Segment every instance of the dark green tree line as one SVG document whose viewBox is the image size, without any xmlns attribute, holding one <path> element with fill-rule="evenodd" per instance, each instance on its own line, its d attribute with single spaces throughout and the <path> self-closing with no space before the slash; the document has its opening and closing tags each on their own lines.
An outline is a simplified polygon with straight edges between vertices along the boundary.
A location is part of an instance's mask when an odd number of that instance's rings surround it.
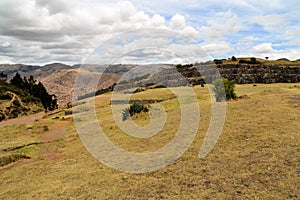
<svg viewBox="0 0 300 200">
<path fill-rule="evenodd" d="M 49 94 L 44 86 L 41 82 L 37 83 L 37 82 L 32 75 L 31 75 L 28 80 L 26 77 L 22 78 L 19 73 L 15 73 L 17 74 L 10 80 L 10 84 L 26 92 L 35 97 L 40 99 L 43 106 L 47 111 L 51 111 L 56 109 L 58 108 L 57 99 L 55 95 L 53 95 Z"/>
</svg>

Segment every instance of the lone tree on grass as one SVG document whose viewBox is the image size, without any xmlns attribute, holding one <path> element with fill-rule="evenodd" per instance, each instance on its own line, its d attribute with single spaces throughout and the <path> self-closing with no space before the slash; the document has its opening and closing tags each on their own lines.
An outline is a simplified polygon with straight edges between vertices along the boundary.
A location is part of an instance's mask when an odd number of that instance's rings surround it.
<svg viewBox="0 0 300 200">
<path fill-rule="evenodd" d="M 213 82 L 214 87 L 213 90 L 215 94 L 216 98 L 216 101 L 219 102 L 231 99 L 236 99 L 237 97 L 236 93 L 235 92 L 235 81 L 233 80 L 229 81 L 228 79 L 224 78 L 222 79 L 218 79 Z"/>
</svg>

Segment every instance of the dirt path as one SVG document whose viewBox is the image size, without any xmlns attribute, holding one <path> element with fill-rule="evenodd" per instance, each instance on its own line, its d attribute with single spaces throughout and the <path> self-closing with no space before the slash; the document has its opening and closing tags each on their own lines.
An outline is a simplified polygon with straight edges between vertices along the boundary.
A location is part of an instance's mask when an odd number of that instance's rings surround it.
<svg viewBox="0 0 300 200">
<path fill-rule="evenodd" d="M 21 107 L 25 107 L 25 106 L 22 101 L 15 93 L 8 91 L 7 90 L 6 94 L 12 95 L 12 100 L 10 102 L 10 107 L 16 99 L 17 99 L 19 103 L 21 106 Z"/>
<path fill-rule="evenodd" d="M 43 112 L 39 112 L 41 113 L 33 114 L 28 116 L 24 116 L 14 119 L 12 119 L 5 121 L 0 122 L 0 126 L 8 126 L 15 125 L 28 124 L 34 122 L 36 120 L 42 119 L 42 117 L 46 114 Z"/>
</svg>

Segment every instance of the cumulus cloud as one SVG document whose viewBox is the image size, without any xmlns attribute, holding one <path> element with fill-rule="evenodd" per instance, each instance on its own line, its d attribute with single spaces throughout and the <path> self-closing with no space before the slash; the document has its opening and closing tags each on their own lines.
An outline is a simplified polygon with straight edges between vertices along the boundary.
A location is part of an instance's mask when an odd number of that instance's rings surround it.
<svg viewBox="0 0 300 200">
<path fill-rule="evenodd" d="M 180 29 L 184 27 L 185 25 L 185 17 L 179 14 L 175 14 L 177 15 L 173 16 L 170 22 L 170 27 L 173 29 Z"/>
<path fill-rule="evenodd" d="M 193 39 L 197 39 L 199 36 L 199 32 L 194 28 L 190 26 L 187 26 L 183 29 L 182 34 L 183 35 L 186 37 Z"/>
<path fill-rule="evenodd" d="M 164 26 L 166 21 L 165 18 L 157 14 L 156 14 L 152 17 L 151 22 L 151 24 L 155 27 L 159 27 Z"/>
<path fill-rule="evenodd" d="M 299 49 L 295 48 L 289 49 L 277 49 L 273 48 L 274 44 L 270 43 L 264 43 L 253 46 L 253 48 L 247 53 L 249 54 L 246 54 L 238 55 L 242 57 L 247 56 L 251 55 L 250 56 L 265 58 L 263 57 L 269 57 L 270 60 L 274 60 L 282 58 L 287 58 L 291 60 L 295 60 L 299 59 L 300 52 Z"/>
<path fill-rule="evenodd" d="M 216 16 L 212 19 L 208 20 L 207 25 L 208 26 L 202 26 L 200 30 L 200 31 L 204 36 L 207 41 L 217 41 L 222 40 L 224 35 L 227 34 L 231 34 L 239 31 L 242 27 L 239 21 L 239 19 L 231 10 L 227 10 L 229 11 L 216 13 Z"/>
<path fill-rule="evenodd" d="M 265 54 L 274 53 L 274 49 L 272 47 L 272 43 L 265 43 L 261 44 L 254 46 L 252 52 L 258 54 Z"/>
<path fill-rule="evenodd" d="M 43 7 L 47 8 L 50 14 L 55 14 L 67 11 L 72 7 L 71 1 L 57 0 L 50 0 L 52 1 L 46 0 L 36 0 L 36 4 L 42 7 Z"/>
<path fill-rule="evenodd" d="M 119 33 L 130 30 L 145 27 L 161 27 L 165 26 L 166 22 L 165 18 L 159 14 L 149 15 L 139 10 L 129 1 L 108 2 L 99 3 L 92 1 L 87 1 L 74 4 L 74 1 L 64 0 L 55 0 L 51 1 L 41 0 L 26 0 L 22 1 L 12 0 L 2 0 L 0 3 L 0 36 L 5 37 L 5 41 L 0 41 L 1 48 L 6 47 L 13 43 L 20 45 L 11 45 L 10 54 L 5 55 L 5 61 L 7 57 L 13 62 L 31 62 L 31 63 L 43 61 L 48 58 L 48 62 L 61 59 L 62 57 L 67 56 L 74 62 L 80 62 L 79 56 L 79 52 L 86 53 L 80 56 L 84 57 L 87 52 L 91 52 L 100 42 Z M 31 54 L 32 60 L 27 55 Z M 18 53 L 22 50 L 22 54 Z"/>
<path fill-rule="evenodd" d="M 160 1 L 114 0 L 92 0 L 82 1 L 60 0 L 0 0 L 0 61 L 32 64 L 36 63 L 63 62 L 77 63 L 90 54 L 94 48 L 108 39 L 112 39 L 121 33 L 136 29 L 151 27 L 173 30 L 188 38 L 199 42 L 210 55 L 226 56 L 230 53 L 250 55 L 248 54 L 282 53 L 290 59 L 296 56 L 300 45 L 299 33 L 300 29 L 299 15 L 300 4 L 293 1 L 286 2 L 279 0 L 271 3 L 267 0 L 257 1 L 244 0 L 240 1 L 229 0 L 225 1 L 217 0 L 209 1 L 199 0 L 175 1 L 167 0 Z M 147 42 L 150 47 L 164 45 L 166 41 L 156 39 L 162 33 L 158 32 L 149 37 Z M 120 51 L 124 49 L 121 44 Z M 179 47 L 186 51 L 185 47 Z M 151 54 L 158 58 L 158 55 Z M 108 53 L 112 49 L 107 49 Z M 146 42 L 141 40 L 138 42 Z"/>
</svg>

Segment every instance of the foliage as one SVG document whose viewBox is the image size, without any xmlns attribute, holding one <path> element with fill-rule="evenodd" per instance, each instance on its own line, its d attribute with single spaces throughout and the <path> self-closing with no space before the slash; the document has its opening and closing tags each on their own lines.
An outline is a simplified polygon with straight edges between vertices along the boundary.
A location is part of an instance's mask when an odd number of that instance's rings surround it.
<svg viewBox="0 0 300 200">
<path fill-rule="evenodd" d="M 57 109 L 58 105 L 57 103 L 57 99 L 55 95 L 51 95 L 49 94 L 44 86 L 41 82 L 37 83 L 35 82 L 37 82 L 32 75 L 31 75 L 29 79 L 25 78 L 27 77 L 22 78 L 19 73 L 15 73 L 17 74 L 11 79 L 10 84 L 11 85 L 16 87 L 33 96 L 35 98 L 27 98 L 26 100 L 30 101 L 32 100 L 36 100 L 36 98 L 40 99 L 45 109 L 51 111 Z"/>
<path fill-rule="evenodd" d="M 122 118 L 124 122 L 129 116 L 134 116 L 132 115 L 137 114 L 143 112 L 147 113 L 149 110 L 148 106 L 140 102 L 133 102 L 133 104 L 131 104 L 129 108 L 125 108 L 122 113 Z"/>
<path fill-rule="evenodd" d="M 255 57 L 251 57 L 250 60 L 252 63 L 256 63 L 257 62 Z"/>
<path fill-rule="evenodd" d="M 237 61 L 237 58 L 234 56 L 232 56 L 231 59 L 233 61 Z"/>
<path fill-rule="evenodd" d="M 223 79 L 219 79 L 215 80 L 213 84 L 214 86 L 213 90 L 216 96 L 216 101 L 219 102 L 226 100 L 232 99 L 236 99 L 237 97 L 236 93 L 235 92 L 235 81 L 233 80 L 229 81 L 229 80 L 225 78 Z"/>
<path fill-rule="evenodd" d="M 13 102 L 13 105 L 18 107 L 22 105 L 20 103 L 16 98 Z"/>
<path fill-rule="evenodd" d="M 2 72 L 0 74 L 0 80 L 5 81 L 7 80 L 7 75 Z"/>
<path fill-rule="evenodd" d="M 0 158 L 0 167 L 4 166 L 17 161 L 21 159 L 30 159 L 30 157 L 23 154 L 11 154 L 13 155 L 9 155 L 1 157 Z"/>
<path fill-rule="evenodd" d="M 5 94 L 6 91 L 10 91 L 14 93 L 19 96 L 22 100 L 22 101 L 27 98 L 29 99 L 33 99 L 35 98 L 31 96 L 26 92 L 12 85 L 5 82 L 0 82 L 0 91 L 1 95 L 0 96 L 4 98 L 1 100 L 11 99 L 11 96 L 7 94 Z M 27 102 L 32 102 L 30 101 L 29 101 Z"/>
<path fill-rule="evenodd" d="M 222 64 L 224 62 L 222 60 L 214 59 L 214 63 L 217 64 Z"/>
<path fill-rule="evenodd" d="M 176 67 L 177 69 L 181 69 L 186 68 L 193 67 L 193 64 L 189 64 L 181 65 L 183 64 L 180 64 L 176 65 Z"/>
<path fill-rule="evenodd" d="M 244 59 L 239 60 L 239 64 L 260 64 L 261 62 L 256 60 L 256 59 L 257 58 L 254 57 L 250 58 L 250 60 L 242 60 Z"/>
</svg>

